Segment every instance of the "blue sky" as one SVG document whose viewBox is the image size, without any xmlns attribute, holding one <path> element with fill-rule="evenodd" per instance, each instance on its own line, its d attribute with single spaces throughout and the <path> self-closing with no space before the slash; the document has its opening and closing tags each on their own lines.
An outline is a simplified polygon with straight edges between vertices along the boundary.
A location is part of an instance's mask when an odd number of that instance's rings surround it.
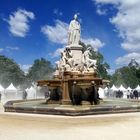
<svg viewBox="0 0 140 140">
<path fill-rule="evenodd" d="M 131 58 L 135 58 L 140 63 L 140 15 L 136 13 L 140 13 L 140 0 L 124 0 L 126 1 L 118 0 L 54 0 L 0 0 L 0 54 L 5 55 L 13 59 L 20 65 L 21 65 L 22 69 L 26 70 L 32 65 L 34 60 L 43 57 L 50 61 L 54 64 L 55 61 L 59 59 L 59 53 L 62 49 L 67 43 L 67 30 L 69 22 L 71 21 L 75 13 L 79 13 L 79 20 L 81 24 L 82 31 L 81 36 L 82 41 L 88 44 L 92 44 L 94 48 L 102 53 L 104 57 L 106 62 L 110 64 L 111 69 L 110 72 L 114 71 L 117 68 L 128 64 Z"/>
</svg>

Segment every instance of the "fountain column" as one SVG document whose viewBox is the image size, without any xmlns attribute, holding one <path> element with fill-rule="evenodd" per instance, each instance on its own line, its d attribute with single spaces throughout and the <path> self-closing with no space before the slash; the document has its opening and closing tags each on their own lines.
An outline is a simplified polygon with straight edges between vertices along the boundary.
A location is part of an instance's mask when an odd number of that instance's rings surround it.
<svg viewBox="0 0 140 140">
<path fill-rule="evenodd" d="M 63 88 L 62 93 L 62 104 L 70 104 L 71 102 L 69 95 L 68 84 L 68 80 L 64 80 L 63 83 L 62 90 Z"/>
</svg>

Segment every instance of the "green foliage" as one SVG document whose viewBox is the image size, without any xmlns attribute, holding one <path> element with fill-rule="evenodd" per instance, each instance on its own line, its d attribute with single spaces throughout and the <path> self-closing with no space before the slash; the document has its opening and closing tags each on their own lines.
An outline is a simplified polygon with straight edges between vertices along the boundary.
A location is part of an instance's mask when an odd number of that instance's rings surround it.
<svg viewBox="0 0 140 140">
<path fill-rule="evenodd" d="M 123 67 L 119 69 L 116 70 L 114 74 L 113 74 L 111 79 L 111 83 L 116 85 L 118 86 L 122 84 L 127 87 L 130 86 L 131 88 L 135 88 L 139 83 L 140 85 L 140 68 L 138 69 L 134 67 L 124 66 L 126 67 Z"/>
<path fill-rule="evenodd" d="M 29 74 L 28 72 L 27 77 L 28 81 L 33 82 L 35 82 L 42 79 L 51 79 L 52 77 L 53 70 L 54 70 L 50 62 L 51 61 L 48 61 L 43 58 L 35 60 L 33 65 L 32 66 L 29 70 Z"/>
<path fill-rule="evenodd" d="M 79 43 L 83 48 L 83 52 L 86 50 L 87 46 L 87 45 L 80 41 Z"/>
<path fill-rule="evenodd" d="M 0 83 L 5 87 L 6 87 L 11 83 L 12 83 L 16 86 L 22 85 L 25 89 L 28 86 L 30 86 L 32 82 L 36 82 L 37 80 L 46 79 L 50 79 L 52 76 L 53 70 L 54 70 L 50 62 L 45 60 L 44 58 L 39 59 L 35 60 L 33 66 L 29 69 L 29 73 L 25 76 L 24 72 L 20 69 L 19 65 L 15 63 L 12 59 L 6 58 L 8 57 L 2 56 L 0 54 Z"/>
<path fill-rule="evenodd" d="M 11 83 L 12 83 L 16 86 L 24 83 L 25 79 L 25 77 L 24 72 L 20 69 L 19 65 L 16 64 L 13 60 L 1 55 L 0 56 L 0 83 L 4 86 L 6 87 L 7 86 Z"/>
<path fill-rule="evenodd" d="M 136 70 L 136 76 L 140 81 L 140 68 L 139 68 L 137 69 Z"/>
</svg>

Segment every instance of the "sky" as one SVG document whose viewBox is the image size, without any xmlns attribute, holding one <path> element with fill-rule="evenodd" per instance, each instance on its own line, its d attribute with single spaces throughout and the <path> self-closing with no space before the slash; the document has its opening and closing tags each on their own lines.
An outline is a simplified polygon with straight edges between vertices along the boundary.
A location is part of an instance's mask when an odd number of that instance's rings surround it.
<svg viewBox="0 0 140 140">
<path fill-rule="evenodd" d="M 138 63 L 140 63 L 140 0 L 0 0 L 0 55 L 4 55 L 12 59 L 19 64 L 21 68 L 25 71 L 32 65 L 35 59 L 39 59 L 42 57 L 50 61 L 54 64 L 59 58 L 62 50 L 67 44 L 68 27 L 70 22 L 73 18 L 74 14 L 78 14 L 79 21 L 81 25 L 81 40 L 86 44 L 91 44 L 95 50 L 103 54 L 105 60 L 110 66 L 109 72 L 112 73 L 116 69 L 120 67 L 128 65 L 128 64 L 132 58 L 135 58 Z"/>
</svg>

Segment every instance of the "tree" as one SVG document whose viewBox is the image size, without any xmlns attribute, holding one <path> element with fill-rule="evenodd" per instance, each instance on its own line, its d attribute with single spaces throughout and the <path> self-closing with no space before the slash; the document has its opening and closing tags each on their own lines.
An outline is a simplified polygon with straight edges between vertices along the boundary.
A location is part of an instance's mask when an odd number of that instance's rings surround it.
<svg viewBox="0 0 140 140">
<path fill-rule="evenodd" d="M 42 79 L 51 79 L 53 75 L 52 74 L 54 70 L 50 62 L 51 61 L 48 61 L 43 58 L 39 59 L 37 59 L 35 60 L 33 65 L 32 66 L 29 70 L 29 74 L 28 72 L 27 77 L 28 81 L 33 82 L 35 82 Z"/>
<path fill-rule="evenodd" d="M 140 82 L 140 69 L 139 67 L 136 71 L 136 76 L 139 80 L 139 84 Z"/>
<path fill-rule="evenodd" d="M 13 60 L 6 57 L 2 55 L 0 55 L 0 82 L 3 86 L 7 87 L 10 83 L 12 83 L 16 86 L 17 86 L 24 83 L 25 79 L 25 77 L 24 73 L 20 68 L 18 64 L 17 66 L 17 62 L 16 64 Z"/>
<path fill-rule="evenodd" d="M 104 61 L 104 59 L 103 55 L 99 52 L 97 52 L 93 51 L 92 54 L 92 58 L 97 60 L 97 64 L 98 76 L 102 77 L 104 79 L 110 79 L 110 75 L 108 73 L 108 69 L 110 69 L 110 67 L 108 63 Z"/>
<path fill-rule="evenodd" d="M 136 67 L 124 66 L 124 67 L 117 69 L 113 75 L 112 74 L 111 83 L 117 85 L 118 85 L 118 86 L 122 84 L 127 87 L 130 86 L 131 88 L 135 88 L 140 82 L 140 67 L 138 70 Z"/>
</svg>

